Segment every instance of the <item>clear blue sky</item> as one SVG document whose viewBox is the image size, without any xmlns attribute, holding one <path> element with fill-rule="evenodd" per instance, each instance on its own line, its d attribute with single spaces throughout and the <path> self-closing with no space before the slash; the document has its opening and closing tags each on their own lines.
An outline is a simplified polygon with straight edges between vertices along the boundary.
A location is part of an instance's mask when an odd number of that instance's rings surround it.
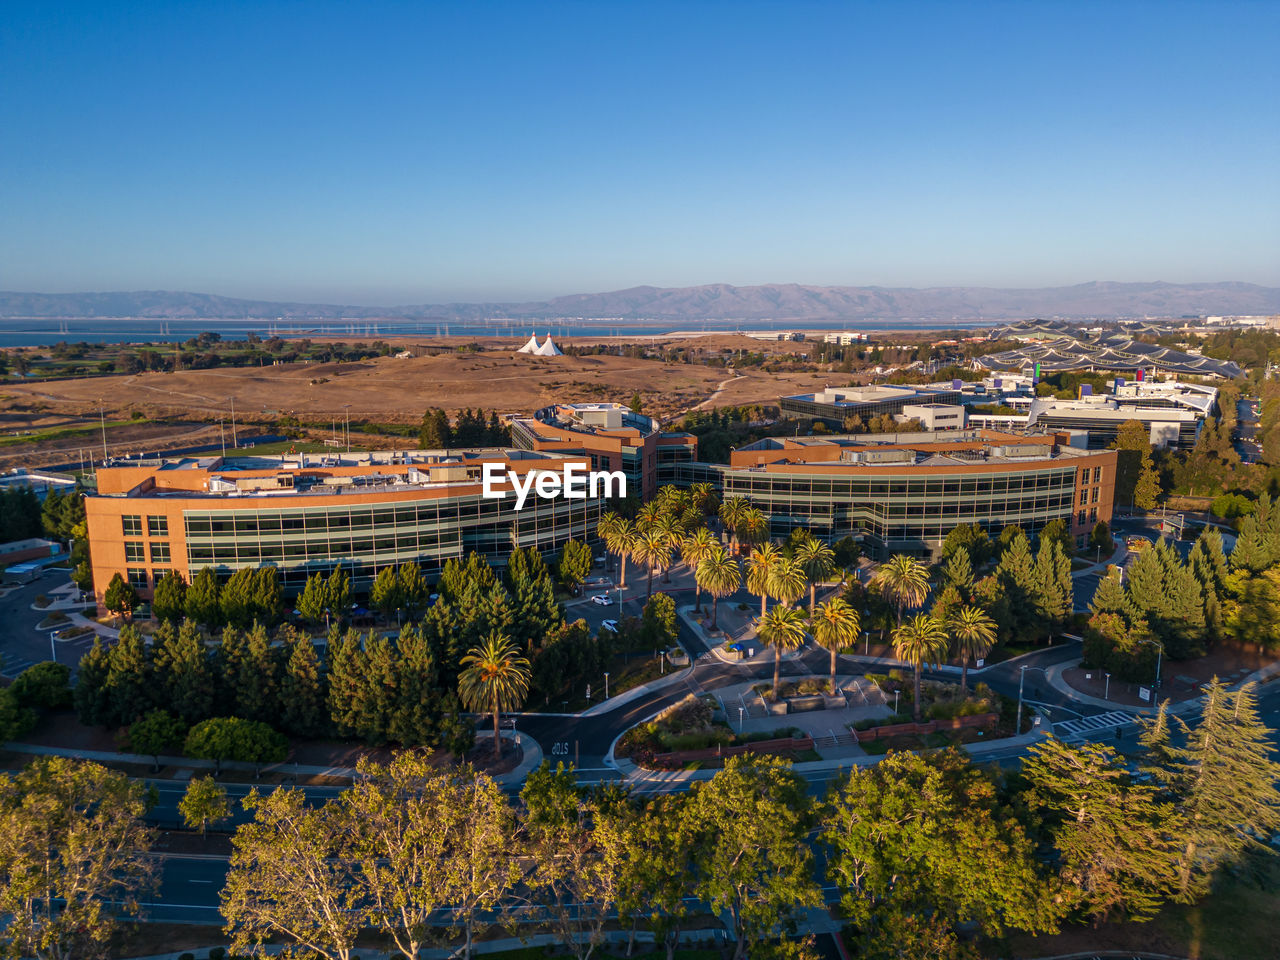
<svg viewBox="0 0 1280 960">
<path fill-rule="evenodd" d="M 1096 280 L 1241 280 L 1280 285 L 1280 2 L 748 3 L 502 2 L 28 2 L 7 0 L 0 9 L 0 290 L 184 289 L 238 296 L 374 303 L 529 298 L 651 284 L 796 282 L 822 284 L 1043 286 Z"/>
</svg>

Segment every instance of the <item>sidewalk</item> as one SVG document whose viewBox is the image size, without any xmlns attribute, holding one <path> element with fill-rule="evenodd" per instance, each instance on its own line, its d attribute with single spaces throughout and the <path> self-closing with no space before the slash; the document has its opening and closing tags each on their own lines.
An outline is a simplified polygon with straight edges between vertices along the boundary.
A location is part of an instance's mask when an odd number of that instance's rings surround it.
<svg viewBox="0 0 1280 960">
<path fill-rule="evenodd" d="M 615 760 L 614 765 L 624 775 L 626 783 L 640 792 L 665 792 L 683 787 L 694 782 L 709 780 L 719 771 L 714 769 L 655 771 L 642 768 L 628 760 Z M 989 754 L 1028 746 L 1051 735 L 1049 730 L 1050 724 L 1044 722 L 1027 733 L 1012 737 L 960 745 L 962 749 L 978 760 Z M 838 774 L 855 766 L 860 767 L 873 765 L 881 761 L 885 755 L 857 755 L 850 751 L 849 755 L 793 764 L 792 769 L 804 778 L 807 774 L 824 773 Z"/>
<path fill-rule="evenodd" d="M 1053 688 L 1074 702 L 1105 708 L 1114 711 L 1122 711 L 1150 717 L 1156 713 L 1159 705 L 1141 706 L 1127 705 L 1085 694 L 1068 684 L 1061 676 L 1065 671 L 1080 664 L 1080 659 L 1055 665 L 1045 670 L 1047 681 Z M 1263 683 L 1280 674 L 1280 661 L 1277 661 L 1227 686 L 1227 690 L 1237 690 L 1249 683 Z M 1174 714 L 1189 713 L 1199 708 L 1202 697 L 1198 693 L 1186 699 L 1169 704 L 1169 712 Z"/>
<path fill-rule="evenodd" d="M 69 757 L 106 763 L 122 763 L 152 766 L 156 758 L 149 755 L 89 750 L 12 742 L 3 744 L 4 749 L 21 754 Z M 350 767 L 297 764 L 287 761 L 282 763 L 261 766 L 237 761 L 222 761 L 220 770 L 255 773 L 255 779 L 259 773 L 328 776 L 352 779 L 360 775 L 355 768 Z M 492 778 L 501 786 L 517 785 L 541 763 L 543 755 L 540 745 L 531 737 L 520 732 L 502 731 L 501 736 L 507 739 L 514 738 L 524 752 L 521 763 L 511 771 Z M 214 770 L 218 766 L 215 761 L 162 755 L 158 759 L 162 766 Z"/>
<path fill-rule="evenodd" d="M 474 954 L 481 955 L 561 944 L 560 938 L 552 934 L 531 934 L 524 938 L 512 937 L 474 942 L 471 949 Z M 722 926 L 683 930 L 678 941 L 685 945 L 709 944 L 717 948 L 731 942 L 728 931 Z M 213 947 L 222 946 L 229 951 L 225 942 L 215 942 L 208 946 L 176 952 L 130 958 L 130 960 L 178 960 L 185 955 L 193 954 L 203 959 Z M 424 960 L 448 960 L 458 955 L 459 947 L 424 949 L 418 955 Z M 354 953 L 365 960 L 394 960 L 403 956 L 398 952 L 389 953 L 361 948 Z M 633 934 L 627 929 L 605 930 L 602 935 L 607 942 L 625 945 Z M 274 956 L 284 952 L 288 947 L 281 945 L 265 945 L 255 949 L 255 956 Z M 634 935 L 636 944 L 655 943 L 652 931 L 637 930 Z M 814 932 L 832 932 L 824 928 Z M 829 925 L 839 922 L 826 919 Z"/>
<path fill-rule="evenodd" d="M 1073 571 L 1070 575 L 1074 578 L 1088 577 L 1094 574 L 1104 575 L 1108 566 L 1123 564 L 1128 552 L 1125 542 L 1113 536 L 1113 543 L 1117 548 L 1110 556 L 1078 571 Z"/>
</svg>

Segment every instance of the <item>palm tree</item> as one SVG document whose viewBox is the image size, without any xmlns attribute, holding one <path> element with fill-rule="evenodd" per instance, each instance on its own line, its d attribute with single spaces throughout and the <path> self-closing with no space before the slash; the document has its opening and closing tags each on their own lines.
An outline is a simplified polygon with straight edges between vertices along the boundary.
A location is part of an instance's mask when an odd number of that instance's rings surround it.
<svg viewBox="0 0 1280 960">
<path fill-rule="evenodd" d="M 780 663 L 782 650 L 798 649 L 805 641 L 805 620 L 802 612 L 788 606 L 778 605 L 763 615 L 757 622 L 757 635 L 764 641 L 774 646 L 775 654 L 775 667 L 771 698 L 775 703 L 778 698 L 778 689 L 780 681 Z"/>
<path fill-rule="evenodd" d="M 620 587 L 625 590 L 626 586 L 625 579 L 627 557 L 631 552 L 635 535 L 635 528 L 633 524 L 615 512 L 610 511 L 602 516 L 598 526 L 598 533 L 604 541 L 608 551 L 619 557 L 620 567 Z"/>
<path fill-rule="evenodd" d="M 663 583 L 670 583 L 670 559 L 680 547 L 684 534 L 684 527 L 677 512 L 660 516 L 654 528 L 666 538 L 668 546 L 668 561 L 664 568 L 663 575 Z"/>
<path fill-rule="evenodd" d="M 981 607 L 966 605 L 955 611 L 946 625 L 954 642 L 955 654 L 962 658 L 962 696 L 967 695 L 967 672 L 970 660 L 985 657 L 990 651 L 996 639 L 996 626 L 994 621 Z"/>
<path fill-rule="evenodd" d="M 501 757 L 499 718 L 501 711 L 514 709 L 523 704 L 531 676 L 529 662 L 510 638 L 499 633 L 490 633 L 480 645 L 472 648 L 460 662 L 463 669 L 459 675 L 459 694 L 464 704 L 470 709 L 477 711 L 489 710 L 493 713 L 494 745 L 495 760 Z"/>
<path fill-rule="evenodd" d="M 783 556 L 770 569 L 767 583 L 769 595 L 788 607 L 794 604 L 803 594 L 807 584 L 803 569 L 796 560 Z"/>
<path fill-rule="evenodd" d="M 736 532 L 736 536 L 740 546 L 745 543 L 749 550 L 759 544 L 765 543 L 768 539 L 769 533 L 769 521 L 765 514 L 756 508 L 752 507 L 744 513 Z"/>
<path fill-rule="evenodd" d="M 700 561 L 695 572 L 695 583 L 713 596 L 711 629 L 718 629 L 718 601 L 720 597 L 731 595 L 739 588 L 741 581 L 741 571 L 737 560 L 722 546 L 717 544 L 714 551 Z"/>
<path fill-rule="evenodd" d="M 810 630 L 817 643 L 827 647 L 830 653 L 830 691 L 834 696 L 836 689 L 837 652 L 856 641 L 860 628 L 860 619 L 858 611 L 841 598 L 837 597 L 820 605 L 813 611 L 810 621 Z"/>
<path fill-rule="evenodd" d="M 679 544 L 682 560 L 695 575 L 695 612 L 700 612 L 700 586 L 697 580 L 696 571 L 698 564 L 720 546 L 718 539 L 707 527 L 701 526 Z"/>
<path fill-rule="evenodd" d="M 702 514 L 704 518 L 710 517 L 716 513 L 719 504 L 713 485 L 707 481 L 692 485 L 689 489 L 689 494 L 692 502 Z"/>
<path fill-rule="evenodd" d="M 662 515 L 664 498 L 663 500 L 655 499 L 645 504 L 638 509 L 636 514 L 635 523 L 638 530 L 646 529 L 654 525 Z"/>
<path fill-rule="evenodd" d="M 944 626 L 932 617 L 925 614 L 918 614 L 895 629 L 893 639 L 895 656 L 911 664 L 914 669 L 914 689 L 913 714 L 915 722 L 919 723 L 921 719 L 921 690 L 922 668 L 925 663 L 938 663 L 946 653 L 948 645 L 948 637 Z"/>
<path fill-rule="evenodd" d="M 795 558 L 802 568 L 809 582 L 810 597 L 809 614 L 813 617 L 816 603 L 816 587 L 818 583 L 823 582 L 831 575 L 835 568 L 835 553 L 824 541 L 811 537 L 800 543 L 795 552 Z"/>
<path fill-rule="evenodd" d="M 897 622 L 901 625 L 904 608 L 917 607 L 923 603 L 928 593 L 928 568 L 920 561 L 907 555 L 899 554 L 894 556 L 877 570 L 873 579 L 893 603 L 897 614 Z"/>
<path fill-rule="evenodd" d="M 767 609 L 767 599 L 770 594 L 769 586 L 772 568 L 783 559 L 781 552 L 774 544 L 767 543 L 752 553 L 747 562 L 746 569 L 746 581 L 747 589 L 761 598 L 761 616 L 763 617 Z"/>
<path fill-rule="evenodd" d="M 730 497 L 722 502 L 719 509 L 719 516 L 725 528 L 732 535 L 735 552 L 738 548 L 738 531 L 744 514 L 751 509 L 750 502 L 744 497 Z"/>
<path fill-rule="evenodd" d="M 655 526 L 637 533 L 632 545 L 632 558 L 648 567 L 648 574 L 646 599 L 652 598 L 652 582 L 655 568 L 665 567 L 671 560 L 671 544 L 666 534 Z"/>
</svg>

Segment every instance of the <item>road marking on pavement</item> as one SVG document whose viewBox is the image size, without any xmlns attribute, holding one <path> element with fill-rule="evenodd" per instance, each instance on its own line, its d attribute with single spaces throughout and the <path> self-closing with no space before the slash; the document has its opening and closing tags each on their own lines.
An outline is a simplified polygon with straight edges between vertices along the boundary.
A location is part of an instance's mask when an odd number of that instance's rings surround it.
<svg viewBox="0 0 1280 960">
<path fill-rule="evenodd" d="M 1121 711 L 1115 711 L 1054 724 L 1055 731 L 1062 740 L 1082 739 L 1088 734 L 1133 723 L 1135 719 L 1134 715 Z"/>
</svg>

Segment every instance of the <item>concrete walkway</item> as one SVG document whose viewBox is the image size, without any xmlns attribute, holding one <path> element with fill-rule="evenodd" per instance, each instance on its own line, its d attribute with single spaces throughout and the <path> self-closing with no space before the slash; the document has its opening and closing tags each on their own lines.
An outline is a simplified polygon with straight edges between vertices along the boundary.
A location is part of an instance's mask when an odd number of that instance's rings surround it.
<svg viewBox="0 0 1280 960">
<path fill-rule="evenodd" d="M 153 765 L 156 759 L 149 755 L 38 745 L 11 742 L 3 744 L 4 749 L 20 754 L 70 757 L 104 763 Z M 313 765 L 288 762 L 261 766 L 237 761 L 223 761 L 220 768 L 223 773 L 230 771 L 254 773 L 256 781 L 260 774 L 271 773 L 289 776 L 328 776 L 353 779 L 360 775 L 353 767 Z M 543 754 L 540 746 L 532 737 L 519 732 L 501 731 L 502 738 L 514 739 L 524 752 L 521 763 L 511 771 L 491 778 L 501 786 L 517 785 L 542 762 Z M 162 755 L 158 759 L 162 766 L 213 771 L 219 766 L 215 761 Z"/>
<path fill-rule="evenodd" d="M 1045 671 L 1048 682 L 1054 689 L 1075 702 L 1104 708 L 1114 711 L 1121 711 L 1141 716 L 1152 716 L 1158 711 L 1158 704 L 1147 706 L 1126 705 L 1082 693 L 1065 681 L 1062 674 L 1068 669 L 1079 666 L 1080 659 L 1050 666 Z M 1237 690 L 1249 683 L 1263 684 L 1280 674 L 1280 661 L 1276 661 L 1227 686 L 1227 690 Z M 1190 713 L 1199 708 L 1202 697 L 1198 694 L 1181 701 L 1170 703 L 1169 712 L 1175 714 Z"/>
</svg>

